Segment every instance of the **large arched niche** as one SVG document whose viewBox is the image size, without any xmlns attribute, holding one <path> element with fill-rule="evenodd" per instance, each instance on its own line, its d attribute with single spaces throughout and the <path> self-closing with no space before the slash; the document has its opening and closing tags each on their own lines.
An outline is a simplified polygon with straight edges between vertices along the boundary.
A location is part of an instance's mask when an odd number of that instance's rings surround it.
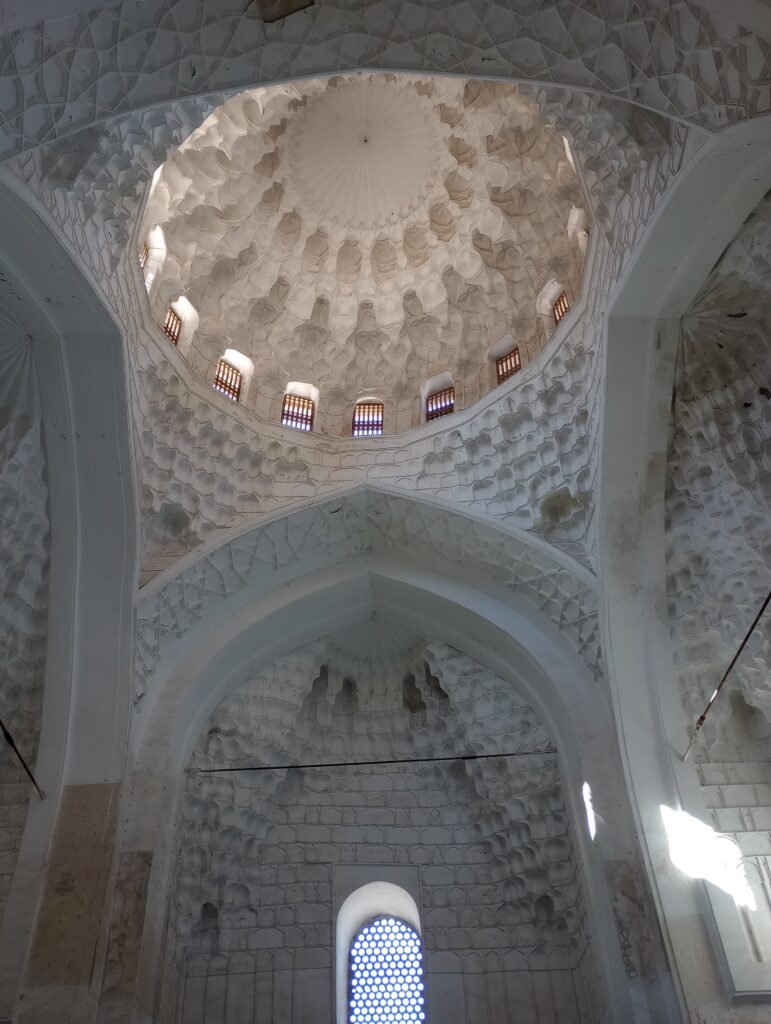
<svg viewBox="0 0 771 1024">
<path fill-rule="evenodd" d="M 722 668 L 697 664 L 704 634 L 692 633 L 691 666 L 679 619 L 689 604 L 698 608 L 699 580 L 690 598 L 685 574 L 677 578 L 678 562 L 701 545 L 704 567 L 726 553 L 704 547 L 706 537 L 695 527 L 685 548 L 677 536 L 677 518 L 667 526 L 666 487 L 679 472 L 669 441 L 682 426 L 673 418 L 675 369 L 683 328 L 681 319 L 692 310 L 697 316 L 686 322 L 686 335 L 698 329 L 699 306 L 694 301 L 724 252 L 771 187 L 771 138 L 768 119 L 733 129 L 704 147 L 688 179 L 675 185 L 613 297 L 607 319 L 607 378 L 600 469 L 599 527 L 602 556 L 599 568 L 603 588 L 601 622 L 602 637 L 619 738 L 648 871 L 684 1014 L 694 1017 L 726 1014 L 742 1024 L 765 1021 L 769 1007 L 756 1002 L 769 999 L 767 951 L 751 944 L 744 910 L 730 894 L 708 881 L 711 871 L 680 857 L 666 830 L 665 816 L 674 811 L 692 848 L 697 836 L 714 836 L 715 821 L 707 808 L 709 768 L 682 760 L 697 717 Z M 721 316 L 737 312 L 728 300 L 738 298 L 740 313 L 747 301 L 739 286 L 725 292 Z M 727 564 L 718 564 L 710 587 L 719 588 Z M 725 667 L 749 621 L 735 631 L 737 640 L 720 664 Z M 682 365 L 677 377 L 680 387 L 692 367 Z M 730 354 L 728 374 L 737 373 L 740 391 L 744 386 Z M 703 374 L 689 383 L 696 390 L 706 379 Z M 640 382 L 631 402 L 630 379 Z M 736 607 L 723 608 L 727 619 L 734 618 Z M 696 761 L 709 761 L 698 745 Z M 710 207 L 710 196 L 721 195 L 719 205 Z M 706 307 L 707 325 L 716 312 Z M 693 472 L 705 469 L 696 459 Z M 723 510 L 730 514 L 730 495 Z"/>
<path fill-rule="evenodd" d="M 207 719 L 244 670 L 256 671 L 303 645 L 366 621 L 372 612 L 387 613 L 400 627 L 451 645 L 506 680 L 533 707 L 555 742 L 582 863 L 594 934 L 601 935 L 602 973 L 614 1014 L 627 1013 L 631 991 L 641 1019 L 669 1019 L 672 1007 L 666 971 L 646 906 L 614 744 L 608 744 L 609 710 L 595 638 L 596 597 L 591 575 L 537 542 L 526 541 L 445 510 L 370 490 L 276 521 L 283 545 L 290 537 L 301 555 L 292 562 L 280 554 L 276 535 L 259 528 L 193 564 L 149 592 L 138 610 L 140 643 L 152 652 L 141 681 L 142 694 L 131 740 L 135 772 L 124 803 L 124 849 L 144 856 L 148 878 L 147 911 L 138 986 L 146 1012 L 153 1012 L 160 963 L 170 966 L 164 944 L 164 921 L 175 854 L 173 811 L 192 750 Z M 588 836 L 581 790 L 584 780 L 590 783 L 601 826 L 594 844 Z M 348 525 L 330 531 L 313 517 L 321 515 Z M 384 519 L 391 524 L 389 544 L 377 524 Z M 621 952 L 614 917 L 622 933 Z M 260 557 L 246 558 L 247 546 Z M 371 522 L 366 532 L 351 529 Z"/>
<path fill-rule="evenodd" d="M 519 1020 L 523 1006 L 507 1008 L 506 985 L 526 1007 L 531 986 L 536 986 L 539 1009 L 575 1022 L 602 1020 L 607 998 L 595 973 L 596 947 L 573 825 L 569 820 L 559 756 L 541 719 L 513 685 L 447 643 L 426 639 L 409 607 L 400 613 L 376 592 L 330 634 L 294 649 L 260 669 L 247 668 L 234 677 L 197 737 L 181 788 L 167 940 L 182 974 L 182 1018 L 206 1002 L 206 1020 L 216 1021 L 220 1007 L 258 999 L 266 1016 L 291 978 L 295 1006 L 316 1006 L 317 1021 L 332 1020 L 332 927 L 339 893 L 356 880 L 407 880 L 421 901 L 427 954 L 429 1021 L 469 1019 L 479 996 L 495 1006 L 496 1021 Z M 332 764 L 337 766 L 284 772 L 203 774 L 199 770 L 256 764 Z M 481 755 L 515 754 L 475 761 L 422 762 L 471 750 Z M 172 1020 L 173 973 L 167 972 L 163 998 L 164 1018 Z M 355 769 L 338 767 L 345 760 L 366 762 Z"/>
<path fill-rule="evenodd" d="M 19 992 L 33 993 L 42 976 L 40 952 L 48 941 L 58 942 L 62 922 L 89 900 L 103 900 L 111 851 L 104 843 L 93 851 L 102 869 L 81 880 L 82 892 L 56 886 L 73 870 L 72 847 L 58 841 L 55 826 L 66 836 L 77 820 L 89 822 L 108 836 L 124 770 L 130 705 L 131 675 L 127 659 L 119 656 L 131 648 L 133 592 L 137 573 L 137 540 L 124 353 L 121 334 L 98 294 L 27 195 L 4 176 L 0 183 L 0 301 L 12 314 L 39 397 L 35 417 L 37 436 L 16 459 L 15 504 L 29 523 L 35 522 L 28 495 L 32 475 L 42 493 L 47 528 L 38 535 L 36 557 L 17 538 L 16 569 L 3 598 L 7 610 L 17 602 L 28 606 L 19 621 L 23 634 L 42 591 L 44 605 L 35 609 L 36 653 L 20 686 L 17 680 L 10 708 L 19 700 L 25 709 L 30 731 L 18 736 L 46 799 L 21 784 L 15 818 L 24 827 L 0 924 L 0 1018 L 17 1013 Z M 76 1006 L 88 988 L 97 935 L 82 934 L 71 942 L 68 969 L 60 979 L 68 999 Z M 23 578 L 37 557 L 49 564 L 33 586 Z M 7 320 L 3 325 L 6 341 L 14 339 Z M 24 389 L 14 384 L 20 403 Z M 40 740 L 28 747 L 31 733 Z"/>
</svg>

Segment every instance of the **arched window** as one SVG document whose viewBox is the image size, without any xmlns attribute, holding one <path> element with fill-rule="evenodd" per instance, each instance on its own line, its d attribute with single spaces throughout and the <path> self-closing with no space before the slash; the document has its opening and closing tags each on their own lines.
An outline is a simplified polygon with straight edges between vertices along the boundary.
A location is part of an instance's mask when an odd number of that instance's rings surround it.
<svg viewBox="0 0 771 1024">
<path fill-rule="evenodd" d="M 560 323 L 560 322 L 567 313 L 570 307 L 570 306 L 567 294 L 564 290 L 553 304 L 553 313 L 556 325 Z"/>
<path fill-rule="evenodd" d="M 399 918 L 382 915 L 374 918 L 360 928 L 350 945 L 348 972 L 348 1024 L 423 1024 L 426 1018 L 425 1013 L 422 944 L 420 936 L 409 924 Z"/>
<path fill-rule="evenodd" d="M 198 313 L 185 296 L 180 296 L 167 307 L 162 327 L 164 333 L 172 343 L 184 353 L 188 350 L 199 321 Z"/>
<path fill-rule="evenodd" d="M 414 895 L 399 885 L 379 880 L 367 883 L 352 891 L 343 901 L 338 912 L 335 932 L 336 988 L 336 1024 L 372 1024 L 389 1019 L 407 1024 L 425 1021 L 425 1005 L 420 915 Z M 397 993 L 404 991 L 413 997 L 406 1007 L 389 1003 L 392 987 L 398 984 Z"/>
<path fill-rule="evenodd" d="M 214 389 L 225 395 L 234 401 L 238 402 L 241 393 L 242 375 L 240 370 L 239 370 L 224 358 L 220 358 L 218 364 L 213 385 Z"/>
<path fill-rule="evenodd" d="M 496 359 L 496 376 L 498 385 L 503 383 L 521 369 L 521 360 L 518 346 L 514 348 L 502 355 Z"/>
<path fill-rule="evenodd" d="M 426 421 L 430 421 L 453 412 L 455 407 L 455 391 L 454 386 L 450 386 L 434 392 L 427 396 L 425 409 Z"/>
<path fill-rule="evenodd" d="M 318 389 L 309 385 L 289 383 L 283 399 L 281 421 L 283 425 L 308 432 L 312 431 L 314 422 Z"/>
<path fill-rule="evenodd" d="M 167 310 L 163 325 L 163 331 L 173 344 L 177 345 L 181 333 L 182 321 L 177 311 L 170 307 Z"/>
<path fill-rule="evenodd" d="M 145 288 L 149 292 L 158 273 L 162 268 L 167 256 L 167 248 L 164 233 L 160 226 L 156 226 L 148 233 L 139 255 L 139 265 L 143 273 Z"/>
<path fill-rule="evenodd" d="M 374 399 L 363 399 L 355 403 L 352 421 L 352 436 L 375 436 L 383 434 L 384 412 L 384 407 L 383 403 Z"/>
</svg>

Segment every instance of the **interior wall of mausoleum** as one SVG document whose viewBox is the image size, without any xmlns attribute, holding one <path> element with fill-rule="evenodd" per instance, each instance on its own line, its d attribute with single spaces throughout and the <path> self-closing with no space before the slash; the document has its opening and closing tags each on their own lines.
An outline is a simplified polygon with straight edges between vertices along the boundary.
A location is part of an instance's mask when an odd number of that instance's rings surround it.
<svg viewBox="0 0 771 1024">
<path fill-rule="evenodd" d="M 85 133 L 9 163 L 53 219 L 69 245 L 73 246 L 126 330 L 131 371 L 143 525 L 143 580 L 187 552 L 250 521 L 374 479 L 401 492 L 431 492 L 436 498 L 539 534 L 589 565 L 593 556 L 593 506 L 601 372 L 596 323 L 605 299 L 663 194 L 695 146 L 684 127 L 641 110 L 585 94 L 519 87 L 547 123 L 567 137 L 587 192 L 595 225 L 582 294 L 543 351 L 523 371 L 468 408 L 417 429 L 410 438 L 319 439 L 260 418 L 196 380 L 187 363 L 163 335 L 147 301 L 135 257 L 141 243 L 138 216 L 153 173 L 168 152 L 194 128 L 202 106 L 195 100 L 110 121 L 98 140 Z M 132 159 L 113 158 L 130 145 Z M 496 270 L 489 279 L 505 280 Z"/>
<path fill-rule="evenodd" d="M 667 598 L 677 683 L 688 720 L 695 723 L 704 710 L 725 668 L 729 665 L 769 591 L 771 395 L 768 384 L 771 374 L 771 203 L 766 196 L 725 251 L 683 320 L 675 373 L 666 484 Z M 768 828 L 771 819 L 769 756 L 771 737 L 771 695 L 769 691 L 769 620 L 765 616 L 757 625 L 700 732 L 692 755 L 713 829 L 734 839 L 747 890 L 744 894 L 746 941 L 759 963 L 771 963 L 771 851 Z"/>
<path fill-rule="evenodd" d="M 0 145 L 4 236 L 1 319 L 3 368 L 0 470 L 4 643 L 0 707 L 51 799 L 38 805 L 12 763 L 2 762 L 0 885 L 0 1014 L 31 1022 L 109 1014 L 130 1020 L 163 935 L 149 904 L 173 878 L 174 849 L 137 839 L 125 806 L 142 794 L 130 767 L 147 729 L 161 786 L 178 785 L 165 760 L 173 732 L 147 728 L 148 708 L 161 708 L 165 730 L 176 712 L 167 677 L 202 650 L 189 627 L 212 612 L 225 618 L 302 576 L 295 565 L 334 567 L 358 558 L 392 566 L 406 550 L 426 572 L 447 571 L 447 586 L 472 585 L 482 602 L 498 586 L 512 603 L 543 610 L 562 641 L 572 644 L 616 713 L 621 760 L 598 839 L 628 988 L 640 1020 L 677 1018 L 756 1024 L 768 1009 L 755 999 L 732 1005 L 719 950 L 687 965 L 692 931 L 675 929 L 658 903 L 674 986 L 652 917 L 647 884 L 669 875 L 705 898 L 697 926 L 705 935 L 720 893 L 672 863 L 671 850 L 649 858 L 645 804 L 624 750 L 638 723 L 620 708 L 615 670 L 605 673 L 598 602 L 608 602 L 601 497 L 603 422 L 608 403 L 603 318 L 654 224 L 669 215 L 672 190 L 691 173 L 713 133 L 767 112 L 769 29 L 755 4 L 737 3 L 729 13 L 708 2 L 624 4 L 602 13 L 565 0 L 546 5 L 490 3 L 483 13 L 425 7 L 320 3 L 271 24 L 258 4 L 210 13 L 196 0 L 140 5 L 122 0 L 89 11 L 68 0 L 66 16 L 31 25 L 33 5 L 0 41 Z M 522 372 L 453 415 L 396 437 L 354 439 L 303 435 L 215 393 L 162 334 L 136 262 L 153 174 L 202 124 L 242 89 L 356 70 L 510 78 L 550 131 L 567 137 L 593 224 L 582 289 L 569 313 Z M 683 320 L 667 467 L 665 648 L 676 666 L 671 691 L 688 719 L 697 714 L 763 594 L 767 574 L 768 202 L 746 224 Z M 767 637 L 761 625 L 694 754 L 695 812 L 737 841 L 757 907 L 768 897 Z M 47 317 L 78 306 L 57 348 L 35 336 L 15 288 L 17 270 Z M 742 928 L 734 947 L 762 968 L 769 956 L 767 919 L 731 903 Z M 570 776 L 562 773 L 575 823 L 574 860 L 591 873 Z M 49 232 L 46 242 L 5 215 L 9 195 Z M 79 875 L 83 891 L 66 889 L 71 864 L 83 835 L 94 859 Z M 60 929 L 76 899 L 89 908 L 68 942 Z M 52 401 L 53 353 L 61 351 L 59 406 Z M 628 401 L 651 382 L 643 375 L 623 382 Z M 48 259 L 61 249 L 79 287 Z M 635 627 L 642 640 L 662 636 L 641 618 Z M 687 974 L 680 1011 L 672 994 Z M 59 442 L 80 453 L 69 466 Z M 74 483 L 67 499 L 60 482 L 67 472 Z M 12 894 L 12 913 L 2 914 L 5 890 Z M 135 497 L 142 539 L 133 535 Z M 47 573 L 59 581 L 49 602 Z M 706 997 L 690 998 L 704 977 Z M 500 288 L 506 275 L 485 267 Z"/>
<path fill-rule="evenodd" d="M 194 1019 L 202 1002 L 211 1021 L 219 1020 L 226 1004 L 235 1020 L 281 1013 L 281 1001 L 292 1000 L 295 1020 L 332 1020 L 333 932 L 347 874 L 364 881 L 412 878 L 418 892 L 425 947 L 428 1020 L 466 1019 L 480 999 L 495 1020 L 517 1019 L 523 1011 L 579 1021 L 603 1019 L 602 998 L 595 990 L 588 924 L 554 747 L 531 709 L 493 674 L 444 645 L 426 644 L 375 614 L 369 624 L 302 648 L 246 679 L 215 709 L 195 747 L 182 791 L 169 928 L 169 951 L 180 974 L 178 1020 Z M 361 767 L 215 773 L 252 764 L 329 763 L 342 757 L 366 763 Z M 429 761 L 460 749 L 502 756 L 472 763 Z"/>
</svg>

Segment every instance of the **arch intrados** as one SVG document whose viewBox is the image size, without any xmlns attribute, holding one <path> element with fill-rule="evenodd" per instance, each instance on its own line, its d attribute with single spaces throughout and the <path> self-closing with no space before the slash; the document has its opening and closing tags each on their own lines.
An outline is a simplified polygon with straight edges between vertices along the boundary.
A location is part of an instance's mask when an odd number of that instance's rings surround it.
<svg viewBox="0 0 771 1024">
<path fill-rule="evenodd" d="M 369 555 L 355 558 L 281 586 L 236 610 L 225 603 L 203 628 L 191 630 L 168 650 L 153 679 L 132 739 L 137 768 L 179 777 L 210 714 L 247 672 L 257 671 L 294 650 L 326 636 L 379 608 L 418 634 L 448 643 L 503 677 L 537 710 L 550 732 L 563 738 L 573 730 L 570 721 L 584 703 L 587 716 L 604 713 L 600 689 L 568 639 L 529 600 L 493 587 L 483 592 L 478 586 L 394 559 Z M 564 708 L 567 696 L 572 707 L 569 716 Z"/>
<path fill-rule="evenodd" d="M 402 615 L 413 633 L 448 643 L 501 677 L 529 702 L 556 744 L 567 811 L 573 823 L 577 855 L 581 862 L 598 963 L 607 984 L 611 1003 L 621 1012 L 626 1000 L 618 941 L 600 861 L 585 826 L 581 788 L 587 767 L 594 789 L 605 793 L 609 814 L 622 798 L 613 747 L 606 743 L 611 724 L 603 690 L 557 627 L 526 599 L 481 591 L 471 584 L 407 565 L 366 555 L 273 591 L 238 622 L 233 615 L 222 617 L 232 628 L 228 644 L 230 671 L 225 671 L 215 652 L 201 665 L 201 649 L 188 651 L 164 686 L 171 690 L 188 682 L 197 668 L 198 678 L 164 708 L 154 707 L 148 717 L 156 727 L 164 721 L 174 727 L 150 729 L 141 737 L 135 768 L 141 791 L 127 806 L 126 834 L 134 841 L 147 841 L 156 830 L 164 789 L 171 783 L 170 798 L 175 800 L 190 753 L 212 710 L 246 671 L 271 663 L 283 654 L 350 624 L 355 613 L 368 615 L 373 601 L 391 615 Z"/>
<path fill-rule="evenodd" d="M 660 612 L 667 607 L 664 497 L 675 356 L 681 321 L 718 260 L 771 186 L 771 117 L 767 116 L 728 129 L 706 143 L 669 191 L 607 305 L 605 401 L 600 444 L 601 467 L 597 517 L 604 584 L 602 634 L 609 686 L 619 726 L 620 747 L 648 879 L 672 966 L 682 1014 L 696 1014 L 705 978 L 692 967 L 698 957 L 718 957 L 727 990 L 740 997 L 768 995 L 767 965 L 753 962 L 743 950 L 737 908 L 730 898 L 698 881 L 685 887 L 659 866 L 669 860 L 669 845 L 659 807 L 683 808 L 698 818 L 706 813 L 694 766 L 683 761 L 690 723 L 677 690 L 668 618 Z M 677 947 L 682 920 L 709 919 L 716 948 L 694 946 L 686 957 Z M 617 543 L 621 518 L 625 545 Z"/>
</svg>

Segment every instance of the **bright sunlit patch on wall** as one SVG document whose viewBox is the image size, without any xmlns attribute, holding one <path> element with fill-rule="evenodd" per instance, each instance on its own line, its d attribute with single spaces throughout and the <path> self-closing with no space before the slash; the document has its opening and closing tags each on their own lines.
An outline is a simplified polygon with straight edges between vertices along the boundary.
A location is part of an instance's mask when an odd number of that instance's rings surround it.
<svg viewBox="0 0 771 1024">
<path fill-rule="evenodd" d="M 702 879 L 710 882 L 731 896 L 737 905 L 752 910 L 756 910 L 756 903 L 746 875 L 740 848 L 730 837 L 716 832 L 703 822 L 682 810 L 674 810 L 662 804 L 660 810 L 667 834 L 671 861 L 677 868 L 690 877 Z"/>
<path fill-rule="evenodd" d="M 569 163 L 573 171 L 576 172 L 576 167 L 569 140 L 566 136 L 563 136 L 563 143 L 566 156 Z"/>
<path fill-rule="evenodd" d="M 596 835 L 596 819 L 593 806 L 591 788 L 588 782 L 584 782 L 582 789 L 582 793 L 586 811 L 587 821 L 590 836 L 593 840 Z"/>
</svg>

